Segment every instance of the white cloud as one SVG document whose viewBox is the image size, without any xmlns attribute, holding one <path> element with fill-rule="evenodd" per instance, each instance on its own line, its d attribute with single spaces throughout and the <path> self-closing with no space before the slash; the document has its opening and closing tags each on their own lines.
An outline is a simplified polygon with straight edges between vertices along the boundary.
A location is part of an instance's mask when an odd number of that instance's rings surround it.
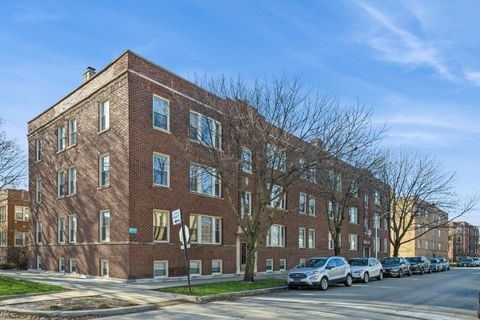
<svg viewBox="0 0 480 320">
<path fill-rule="evenodd" d="M 470 82 L 476 86 L 480 86 L 480 71 L 466 71 L 465 73 L 464 71 L 465 78 L 470 81 Z"/>
</svg>

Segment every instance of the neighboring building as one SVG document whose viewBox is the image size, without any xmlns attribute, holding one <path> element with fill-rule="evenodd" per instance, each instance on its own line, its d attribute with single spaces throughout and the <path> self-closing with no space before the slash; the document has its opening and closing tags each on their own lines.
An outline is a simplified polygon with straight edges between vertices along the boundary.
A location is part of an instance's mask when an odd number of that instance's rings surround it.
<svg viewBox="0 0 480 320">
<path fill-rule="evenodd" d="M 9 262 L 10 263 L 14 262 L 19 249 L 28 246 L 30 239 L 30 219 L 29 198 L 29 194 L 27 190 L 4 189 L 0 191 L 0 264 Z"/>
<path fill-rule="evenodd" d="M 430 205 L 422 208 L 421 213 L 417 212 L 413 218 L 413 222 L 411 227 L 406 234 L 402 241 L 413 240 L 401 245 L 399 252 L 399 256 L 409 257 L 416 256 L 424 256 L 428 258 L 437 257 L 448 257 L 448 213 L 441 210 L 434 205 Z M 410 218 L 409 215 L 413 214 L 414 210 L 404 217 L 407 222 Z"/>
<path fill-rule="evenodd" d="M 467 257 L 472 257 L 480 255 L 479 246 L 479 228 L 464 221 L 453 222 L 453 221 L 449 223 L 449 259 L 453 261 L 457 261 L 462 258 Z"/>
<path fill-rule="evenodd" d="M 29 122 L 29 177 L 32 202 L 32 221 L 36 227 L 30 262 L 32 268 L 128 279 L 160 278 L 185 276 L 184 259 L 178 236 L 179 226 L 171 223 L 171 211 L 180 207 L 191 230 L 190 269 L 193 275 L 216 275 L 241 273 L 245 265 L 246 245 L 230 207 L 223 197 L 221 182 L 205 174 L 200 182 L 196 177 L 199 167 L 182 159 L 184 146 L 178 141 L 185 141 L 196 127 L 191 121 L 214 124 L 221 133 L 220 112 L 195 100 L 193 92 L 199 89 L 195 85 L 131 52 L 127 51 L 96 75 L 91 67 L 85 74 L 84 83 L 53 106 Z M 289 191 L 283 203 L 286 215 L 279 213 L 267 239 L 262 240 L 257 256 L 256 270 L 260 272 L 286 270 L 309 256 L 333 254 L 327 226 L 327 203 L 315 194 L 315 182 L 304 181 Z M 365 237 L 366 231 L 373 228 L 375 213 L 381 212 L 380 199 L 371 190 L 367 195 L 361 190 L 352 205 L 351 223 L 347 223 L 342 239 L 345 256 L 373 255 L 373 236 Z M 388 223 L 379 220 L 379 257 L 388 256 Z"/>
</svg>

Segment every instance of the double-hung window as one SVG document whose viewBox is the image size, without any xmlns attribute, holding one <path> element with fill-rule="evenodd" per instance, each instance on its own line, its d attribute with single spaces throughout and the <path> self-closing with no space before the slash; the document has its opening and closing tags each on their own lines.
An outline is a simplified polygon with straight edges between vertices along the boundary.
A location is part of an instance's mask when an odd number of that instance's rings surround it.
<svg viewBox="0 0 480 320">
<path fill-rule="evenodd" d="M 222 260 L 218 259 L 214 259 L 213 261 L 212 259 L 212 268 L 211 270 L 213 275 L 218 275 L 222 274 Z"/>
<path fill-rule="evenodd" d="M 306 199 L 307 195 L 305 193 L 301 192 L 300 191 L 299 198 L 299 213 L 304 214 L 306 213 Z"/>
<path fill-rule="evenodd" d="M 57 233 L 58 243 L 60 244 L 64 244 L 65 242 L 65 218 L 62 217 L 58 219 L 57 228 Z"/>
<path fill-rule="evenodd" d="M 311 215 L 315 215 L 315 197 L 313 195 L 309 195 L 308 200 L 308 214 Z"/>
<path fill-rule="evenodd" d="M 220 123 L 211 118 L 199 113 L 190 110 L 190 130 L 189 134 L 190 140 L 195 141 L 208 146 L 212 147 L 216 149 L 221 149 L 221 136 L 222 128 Z"/>
<path fill-rule="evenodd" d="M 27 245 L 28 232 L 15 232 L 15 246 L 18 247 Z"/>
<path fill-rule="evenodd" d="M 375 191 L 374 194 L 374 203 L 377 205 L 381 205 L 381 198 L 380 193 L 379 191 Z"/>
<path fill-rule="evenodd" d="M 153 241 L 156 242 L 168 242 L 169 240 L 169 212 L 167 211 L 155 210 L 153 212 Z"/>
<path fill-rule="evenodd" d="M 380 227 L 380 219 L 378 214 L 374 214 L 373 219 L 373 225 L 375 229 L 379 229 Z"/>
<path fill-rule="evenodd" d="M 35 182 L 35 203 L 40 203 L 42 198 L 42 186 L 41 179 L 36 179 Z"/>
<path fill-rule="evenodd" d="M 164 260 L 162 261 L 154 261 L 154 278 L 163 278 L 168 277 L 168 261 Z"/>
<path fill-rule="evenodd" d="M 105 131 L 109 129 L 109 116 L 110 114 L 109 109 L 110 111 L 109 104 L 109 100 L 105 100 L 100 103 L 99 110 L 99 132 L 101 132 Z"/>
<path fill-rule="evenodd" d="M 41 161 L 42 160 L 42 156 L 43 140 L 41 139 L 36 139 L 35 142 L 35 162 Z"/>
<path fill-rule="evenodd" d="M 57 175 L 57 196 L 60 197 L 64 197 L 66 192 L 66 172 L 62 170 L 63 171 L 59 171 Z"/>
<path fill-rule="evenodd" d="M 311 182 L 312 183 L 316 183 L 316 175 L 317 175 L 316 171 L 316 167 L 310 167 L 307 172 L 307 180 Z"/>
<path fill-rule="evenodd" d="M 40 221 L 36 221 L 36 229 L 35 233 L 36 237 L 35 236 L 36 242 L 36 244 L 42 244 L 42 223 Z"/>
<path fill-rule="evenodd" d="M 306 239 L 305 230 L 307 229 L 303 228 L 299 228 L 299 248 L 305 248 L 305 237 Z"/>
<path fill-rule="evenodd" d="M 77 217 L 75 216 L 70 216 L 69 219 L 69 243 L 74 244 L 77 242 Z"/>
<path fill-rule="evenodd" d="M 315 230 L 313 229 L 308 229 L 308 248 L 315 248 Z"/>
<path fill-rule="evenodd" d="M 100 269 L 101 267 L 100 273 L 101 277 L 109 277 L 109 260 L 101 260 L 100 263 Z"/>
<path fill-rule="evenodd" d="M 65 124 L 64 124 L 57 126 L 57 151 L 60 152 L 66 149 L 66 131 Z"/>
<path fill-rule="evenodd" d="M 327 211 L 329 219 L 334 219 L 334 213 L 333 202 L 330 200 L 328 200 L 327 205 Z"/>
<path fill-rule="evenodd" d="M 221 218 L 212 216 L 202 215 L 190 215 L 190 227 L 191 233 L 190 240 L 192 243 L 207 244 L 221 244 L 222 240 L 222 222 Z"/>
<path fill-rule="evenodd" d="M 110 227 L 111 219 L 110 212 L 109 210 L 105 210 L 100 212 L 100 242 L 110 242 Z"/>
<path fill-rule="evenodd" d="M 334 248 L 334 241 L 332 233 L 329 230 L 328 237 L 328 249 L 333 250 Z"/>
<path fill-rule="evenodd" d="M 286 195 L 283 191 L 282 187 L 277 185 L 273 185 L 271 188 L 270 205 L 273 209 L 276 205 L 279 209 L 285 210 L 286 208 Z"/>
<path fill-rule="evenodd" d="M 349 237 L 349 250 L 354 250 L 354 251 L 358 250 L 358 235 L 354 234 L 350 234 Z"/>
<path fill-rule="evenodd" d="M 169 106 L 169 101 L 165 99 L 155 95 L 153 95 L 153 128 L 169 132 L 169 115 L 170 111 Z"/>
<path fill-rule="evenodd" d="M 243 147 L 241 153 L 241 163 L 242 171 L 246 173 L 252 173 L 252 153 L 250 149 Z"/>
<path fill-rule="evenodd" d="M 201 166 L 192 164 L 190 167 L 190 191 L 208 195 L 212 196 L 221 197 L 221 180 L 218 173 L 216 169 L 204 166 Z"/>
<path fill-rule="evenodd" d="M 349 210 L 349 220 L 350 224 L 358 224 L 358 209 L 355 207 L 350 207 Z"/>
<path fill-rule="evenodd" d="M 157 153 L 153 153 L 153 185 L 155 186 L 159 186 L 168 187 L 169 185 L 169 156 Z"/>
<path fill-rule="evenodd" d="M 102 187 L 106 187 L 110 185 L 110 156 L 108 155 L 101 155 L 99 159 L 99 186 Z"/>
<path fill-rule="evenodd" d="M 77 144 L 77 121 L 74 117 L 74 119 L 69 120 L 69 145 L 72 146 Z"/>
<path fill-rule="evenodd" d="M 7 246 L 6 235 L 6 231 L 0 231 L 0 247 L 5 247 Z"/>
<path fill-rule="evenodd" d="M 244 214 L 251 215 L 252 206 L 252 202 L 251 197 L 252 199 L 252 193 L 250 192 L 245 192 L 242 194 L 241 203 L 241 214 L 244 215 Z"/>
<path fill-rule="evenodd" d="M 358 182 L 356 181 L 352 181 L 351 184 L 350 189 L 350 193 L 353 197 L 358 198 L 359 196 Z"/>
<path fill-rule="evenodd" d="M 267 247 L 285 247 L 285 226 L 276 224 L 273 224 L 270 228 L 267 233 L 266 239 L 266 243 Z"/>
<path fill-rule="evenodd" d="M 30 212 L 29 207 L 25 206 L 15 206 L 15 220 L 18 221 L 28 221 Z"/>
<path fill-rule="evenodd" d="M 7 212 L 6 208 L 8 208 L 4 205 L 2 206 L 0 206 L 0 221 L 6 221 L 7 216 L 6 215 L 6 210 Z"/>
<path fill-rule="evenodd" d="M 76 167 L 72 167 L 68 169 L 68 195 L 72 195 L 76 194 L 77 171 Z"/>
<path fill-rule="evenodd" d="M 268 167 L 278 171 L 286 172 L 286 154 L 285 150 L 281 150 L 279 146 L 269 144 L 267 147 L 266 153 L 267 159 L 267 163 Z"/>
</svg>

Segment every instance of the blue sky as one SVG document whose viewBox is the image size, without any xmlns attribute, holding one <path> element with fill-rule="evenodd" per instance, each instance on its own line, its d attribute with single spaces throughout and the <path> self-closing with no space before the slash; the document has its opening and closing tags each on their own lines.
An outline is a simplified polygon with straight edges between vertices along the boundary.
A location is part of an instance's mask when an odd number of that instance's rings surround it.
<svg viewBox="0 0 480 320">
<path fill-rule="evenodd" d="M 117 1 L 0 1 L 0 96 L 0 116 L 4 119 L 7 132 L 26 146 L 27 122 L 80 84 L 82 74 L 88 65 L 101 69 L 124 51 L 130 49 L 183 76 L 191 78 L 196 74 L 214 76 L 224 75 L 251 78 L 275 74 L 300 75 L 307 86 L 338 96 L 343 102 L 352 102 L 357 99 L 374 108 L 377 123 L 387 122 L 390 129 L 385 143 L 394 147 L 414 146 L 436 156 L 448 170 L 456 170 L 459 176 L 458 192 L 465 195 L 477 193 L 480 174 L 477 166 L 480 155 L 480 113 L 478 106 L 480 98 L 480 11 L 475 1 L 294 1 Z M 480 210 L 465 216 L 467 220 L 480 225 Z"/>
</svg>

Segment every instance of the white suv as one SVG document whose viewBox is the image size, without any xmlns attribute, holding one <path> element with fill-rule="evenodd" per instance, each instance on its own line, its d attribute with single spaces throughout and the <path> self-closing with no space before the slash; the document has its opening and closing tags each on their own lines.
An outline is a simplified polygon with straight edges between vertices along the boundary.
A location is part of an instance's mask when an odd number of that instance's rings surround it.
<svg viewBox="0 0 480 320">
<path fill-rule="evenodd" d="M 375 258 L 352 258 L 354 259 L 349 259 L 349 263 L 351 266 L 353 277 L 355 280 L 359 280 L 365 283 L 369 282 L 370 278 L 375 278 L 378 280 L 383 280 L 383 268 L 381 263 Z"/>
<path fill-rule="evenodd" d="M 352 286 L 353 280 L 350 266 L 346 260 L 342 257 L 332 256 L 334 257 L 312 257 L 306 260 L 305 264 L 302 266 L 298 266 L 290 270 L 287 277 L 287 283 L 289 288 L 294 288 L 310 286 L 319 287 L 320 290 L 326 290 L 330 283 L 334 283 L 343 282 L 346 287 Z"/>
</svg>

